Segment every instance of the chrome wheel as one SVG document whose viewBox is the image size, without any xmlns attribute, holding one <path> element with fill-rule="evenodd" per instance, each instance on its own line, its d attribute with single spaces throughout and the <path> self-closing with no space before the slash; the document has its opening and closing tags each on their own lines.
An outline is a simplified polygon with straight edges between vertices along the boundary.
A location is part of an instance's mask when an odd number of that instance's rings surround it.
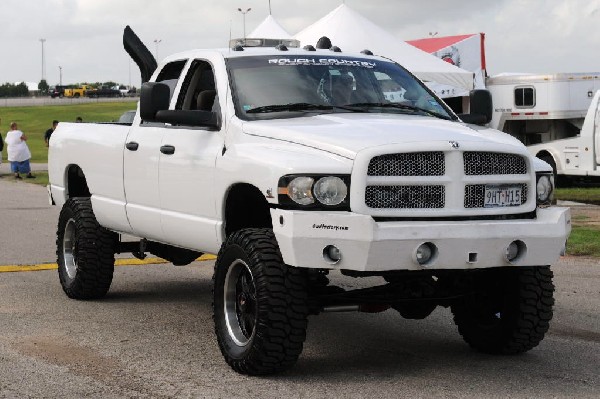
<svg viewBox="0 0 600 399">
<path fill-rule="evenodd" d="M 63 260 L 64 264 L 68 277 L 72 279 L 75 278 L 77 270 L 77 249 L 76 228 L 74 219 L 69 219 L 66 224 L 63 239 Z"/>
<path fill-rule="evenodd" d="M 224 307 L 225 319 L 228 333 L 232 340 L 239 346 L 245 346 L 250 342 L 255 332 L 255 328 L 257 319 L 257 312 L 256 289 L 250 270 L 246 263 L 237 258 L 229 268 L 225 279 L 224 292 Z"/>
</svg>

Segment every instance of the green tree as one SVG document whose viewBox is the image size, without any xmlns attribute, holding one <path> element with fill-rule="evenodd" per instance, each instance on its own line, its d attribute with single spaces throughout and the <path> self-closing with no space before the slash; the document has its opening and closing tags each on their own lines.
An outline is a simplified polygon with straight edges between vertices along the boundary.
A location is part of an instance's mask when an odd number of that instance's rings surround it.
<svg viewBox="0 0 600 399">
<path fill-rule="evenodd" d="M 48 94 L 49 90 L 49 86 L 46 80 L 44 79 L 43 79 L 39 82 L 38 86 L 38 90 L 39 90 L 41 94 Z"/>
</svg>

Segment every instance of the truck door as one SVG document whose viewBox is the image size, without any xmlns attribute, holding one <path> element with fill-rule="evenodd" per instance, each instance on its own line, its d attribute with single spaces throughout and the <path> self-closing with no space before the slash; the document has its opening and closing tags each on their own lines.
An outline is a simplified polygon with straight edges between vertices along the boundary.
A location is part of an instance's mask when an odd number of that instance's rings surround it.
<svg viewBox="0 0 600 399">
<path fill-rule="evenodd" d="M 161 222 L 165 239 L 172 243 L 189 248 L 200 250 L 218 247 L 216 229 L 219 223 L 216 219 L 214 184 L 214 172 L 217 155 L 222 152 L 224 140 L 222 132 L 213 128 L 178 126 L 166 127 L 161 145 L 164 151 L 160 154 L 159 171 L 159 185 L 162 217 Z M 214 69 L 209 62 L 202 60 L 194 60 L 191 65 L 186 76 L 175 108 L 183 110 L 199 110 L 220 112 L 219 102 L 213 73 Z"/>
<path fill-rule="evenodd" d="M 124 180 L 127 216 L 135 235 L 146 238 L 159 240 L 162 236 L 162 231 L 160 221 L 160 201 L 158 184 L 159 178 L 159 162 L 161 154 L 160 149 L 162 141 L 166 128 L 164 123 L 150 123 L 137 121 L 138 125 L 132 127 L 126 141 L 126 147 L 124 151 Z M 169 85 L 172 95 L 187 60 L 181 60 L 165 64 L 155 81 Z"/>
</svg>

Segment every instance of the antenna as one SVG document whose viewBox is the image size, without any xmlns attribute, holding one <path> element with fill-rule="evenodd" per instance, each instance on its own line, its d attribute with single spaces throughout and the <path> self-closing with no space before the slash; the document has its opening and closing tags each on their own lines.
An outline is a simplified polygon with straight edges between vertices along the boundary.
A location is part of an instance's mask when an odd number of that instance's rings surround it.
<svg viewBox="0 0 600 399">
<path fill-rule="evenodd" d="M 231 43 L 232 37 L 232 19 L 230 19 L 230 23 L 229 36 L 229 43 Z M 229 51 L 231 51 L 231 47 L 232 46 L 228 45 L 229 49 Z"/>
</svg>

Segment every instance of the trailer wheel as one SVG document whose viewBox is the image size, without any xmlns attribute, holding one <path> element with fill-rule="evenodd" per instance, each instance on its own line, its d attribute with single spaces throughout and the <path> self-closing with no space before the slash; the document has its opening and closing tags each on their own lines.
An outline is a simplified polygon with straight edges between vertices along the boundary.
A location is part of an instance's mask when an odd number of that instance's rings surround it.
<svg viewBox="0 0 600 399">
<path fill-rule="evenodd" d="M 218 343 L 223 356 L 232 369 L 242 374 L 257 375 L 271 374 L 282 371 L 294 365 L 301 353 L 306 334 L 308 310 L 307 303 L 307 278 L 304 270 L 288 266 L 283 263 L 275 237 L 270 229 L 245 229 L 233 233 L 221 247 L 215 265 L 213 280 L 213 316 Z"/>
<path fill-rule="evenodd" d="M 64 205 L 60 213 L 57 234 L 57 258 L 59 279 L 62 287 L 67 296 L 74 299 L 94 299 L 102 297 L 108 292 L 112 281 L 114 268 L 114 252 L 116 240 L 116 235 L 100 226 L 97 222 L 93 212 L 89 198 L 71 198 Z"/>
<path fill-rule="evenodd" d="M 470 346 L 482 352 L 494 354 L 516 354 L 528 351 L 538 345 L 543 339 L 553 315 L 553 298 L 554 286 L 552 282 L 553 273 L 548 266 L 538 267 L 500 268 L 480 271 L 473 281 L 473 295 L 460 299 L 451 306 L 455 322 L 462 337 Z"/>
</svg>

